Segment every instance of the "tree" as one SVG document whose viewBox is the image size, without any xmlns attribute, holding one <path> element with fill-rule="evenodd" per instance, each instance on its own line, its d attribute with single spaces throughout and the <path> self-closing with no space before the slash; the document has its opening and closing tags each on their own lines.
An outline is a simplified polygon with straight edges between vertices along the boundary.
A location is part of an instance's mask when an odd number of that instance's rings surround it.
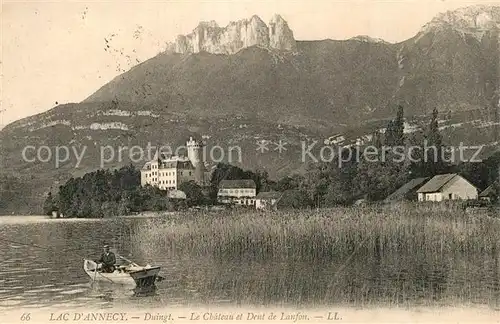
<svg viewBox="0 0 500 324">
<path fill-rule="evenodd" d="M 377 148 L 377 149 L 381 149 L 383 145 L 382 144 L 382 139 L 379 131 L 375 131 L 372 136 L 372 140 L 373 146 Z"/>
<path fill-rule="evenodd" d="M 396 118 L 394 122 L 394 145 L 403 145 L 404 143 L 404 112 L 403 107 L 399 104 Z"/>
<path fill-rule="evenodd" d="M 427 147 L 424 153 L 424 174 L 428 176 L 433 176 L 440 173 L 444 171 L 446 166 L 443 160 L 446 157 L 443 155 L 444 151 L 443 148 L 442 137 L 439 130 L 438 121 L 438 110 L 435 108 L 432 113 L 432 117 L 429 126 L 428 131 L 425 137 L 426 143 L 424 143 L 424 149 L 426 145 Z"/>
<path fill-rule="evenodd" d="M 256 191 L 258 192 L 262 191 L 266 192 L 270 190 L 271 181 L 270 181 L 268 172 L 264 170 L 259 170 L 259 169 L 254 173 L 253 177 L 252 177 L 256 184 Z"/>
<path fill-rule="evenodd" d="M 54 199 L 51 192 L 49 192 L 44 202 L 43 209 L 43 213 L 46 215 L 51 215 L 53 211 L 56 211 L 57 209 Z"/>
<path fill-rule="evenodd" d="M 494 204 L 498 204 L 500 201 L 500 181 L 496 181 L 492 184 L 493 190 L 493 194 L 491 198 L 491 199 Z"/>
<path fill-rule="evenodd" d="M 273 188 L 275 191 L 279 191 L 283 192 L 287 190 L 298 189 L 299 189 L 301 184 L 304 180 L 304 177 L 300 175 L 295 175 L 293 176 L 287 176 L 281 179 L 275 184 Z"/>
<path fill-rule="evenodd" d="M 139 212 L 149 210 L 165 210 L 171 207 L 166 193 L 157 188 L 149 186 L 141 187 L 140 182 L 140 171 L 130 164 L 112 172 L 108 170 L 100 170 L 86 174 L 82 177 L 70 179 L 63 185 L 59 189 L 57 205 L 63 214 L 72 217 L 94 217 L 94 218 L 128 214 L 131 212 Z"/>
<path fill-rule="evenodd" d="M 281 199 L 277 202 L 277 207 L 282 209 L 286 209 L 293 208 L 291 209 L 309 208 L 313 206 L 313 202 L 309 197 L 308 193 L 302 190 L 288 190 L 283 193 Z"/>
<path fill-rule="evenodd" d="M 203 193 L 202 188 L 193 181 L 188 181 L 190 182 L 184 182 L 179 185 L 179 190 L 183 191 L 186 195 L 186 202 L 187 206 L 196 206 L 201 205 L 205 203 L 205 198 Z"/>
<path fill-rule="evenodd" d="M 391 120 L 390 119 L 386 128 L 385 135 L 385 139 L 384 144 L 387 146 L 391 146 L 393 145 L 395 136 L 394 131 L 394 122 Z"/>
<path fill-rule="evenodd" d="M 397 115 L 395 120 L 390 120 L 387 126 L 386 131 L 385 142 L 386 146 L 400 146 L 404 144 L 404 113 L 403 108 L 400 104 L 398 107 Z"/>
</svg>

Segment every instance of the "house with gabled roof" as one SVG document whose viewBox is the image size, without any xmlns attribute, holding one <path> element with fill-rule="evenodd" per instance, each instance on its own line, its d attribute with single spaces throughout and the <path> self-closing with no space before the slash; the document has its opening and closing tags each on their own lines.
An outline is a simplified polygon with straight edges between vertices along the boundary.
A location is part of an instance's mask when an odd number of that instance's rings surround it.
<svg viewBox="0 0 500 324">
<path fill-rule="evenodd" d="M 217 196 L 218 202 L 222 203 L 249 206 L 255 206 L 256 189 L 256 185 L 254 180 L 248 179 L 240 180 L 223 180 L 219 183 L 219 187 Z"/>
<path fill-rule="evenodd" d="M 418 197 L 417 190 L 425 184 L 431 177 L 423 177 L 421 178 L 417 178 L 413 179 L 405 184 L 399 188 L 385 199 L 384 202 L 392 202 L 406 200 L 413 201 L 417 201 Z"/>
<path fill-rule="evenodd" d="M 417 191 L 419 201 L 433 201 L 456 200 L 470 200 L 478 198 L 478 189 L 466 179 L 458 174 L 455 173 L 451 174 L 447 174 L 437 175 L 432 178 L 420 188 Z"/>
</svg>

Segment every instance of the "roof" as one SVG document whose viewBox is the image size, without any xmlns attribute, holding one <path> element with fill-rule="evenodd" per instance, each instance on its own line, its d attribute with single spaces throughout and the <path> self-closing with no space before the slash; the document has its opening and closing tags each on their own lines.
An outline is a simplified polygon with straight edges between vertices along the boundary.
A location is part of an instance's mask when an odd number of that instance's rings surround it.
<svg viewBox="0 0 500 324">
<path fill-rule="evenodd" d="M 195 169 L 193 165 L 189 160 L 185 161 L 179 160 L 162 160 L 159 166 L 159 169 L 173 168 L 180 169 L 186 169 L 191 170 Z M 151 162 L 146 162 L 142 168 L 142 170 L 150 170 L 151 168 Z"/>
<path fill-rule="evenodd" d="M 456 177 L 459 177 L 463 179 L 468 183 L 475 188 L 477 188 L 466 179 L 460 176 L 459 174 L 454 173 L 452 174 L 447 174 L 437 175 L 435 176 L 419 189 L 416 191 L 419 193 L 427 193 L 438 192 L 448 183 L 453 179 Z"/>
<path fill-rule="evenodd" d="M 417 178 L 413 179 L 402 186 L 394 192 L 388 196 L 385 200 L 387 201 L 394 200 L 398 200 L 405 199 L 407 195 L 413 192 L 414 193 L 427 181 L 431 178 L 427 177 L 423 177 L 421 178 Z"/>
<path fill-rule="evenodd" d="M 256 199 L 279 199 L 282 195 L 284 193 L 273 191 L 269 192 L 259 192 L 256 197 Z"/>
<path fill-rule="evenodd" d="M 419 189 L 416 191 L 419 193 L 424 193 L 437 192 L 445 185 L 456 176 L 458 175 L 456 174 L 444 174 L 440 175 L 435 176 Z"/>
<path fill-rule="evenodd" d="M 194 169 L 194 167 L 190 161 L 170 161 L 166 160 L 168 161 L 161 161 L 161 163 L 159 167 L 159 169 L 171 168 L 184 169 Z"/>
<path fill-rule="evenodd" d="M 494 183 L 489 186 L 483 191 L 479 194 L 479 197 L 484 197 L 493 196 L 497 194 L 497 191 L 495 187 L 495 183 Z"/>
<path fill-rule="evenodd" d="M 224 189 L 247 188 L 256 188 L 256 183 L 252 180 L 222 180 L 219 185 L 219 188 Z"/>
<path fill-rule="evenodd" d="M 142 170 L 149 170 L 150 168 L 151 163 L 150 162 L 146 162 L 142 168 Z"/>
</svg>

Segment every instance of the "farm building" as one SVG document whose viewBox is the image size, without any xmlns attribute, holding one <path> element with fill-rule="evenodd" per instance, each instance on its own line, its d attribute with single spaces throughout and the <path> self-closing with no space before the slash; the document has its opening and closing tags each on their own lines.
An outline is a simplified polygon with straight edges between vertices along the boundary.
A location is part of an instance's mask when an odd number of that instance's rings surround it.
<svg viewBox="0 0 500 324">
<path fill-rule="evenodd" d="M 383 202 L 392 202 L 404 200 L 417 201 L 418 197 L 417 190 L 425 184 L 430 178 L 428 176 L 423 178 L 417 178 L 413 179 L 402 186 L 386 198 Z"/>
<path fill-rule="evenodd" d="M 443 174 L 441 175 L 437 175 L 432 178 L 417 191 L 419 201 L 432 201 L 455 200 L 461 200 L 478 199 L 478 189 L 466 179 L 457 174 Z"/>
</svg>

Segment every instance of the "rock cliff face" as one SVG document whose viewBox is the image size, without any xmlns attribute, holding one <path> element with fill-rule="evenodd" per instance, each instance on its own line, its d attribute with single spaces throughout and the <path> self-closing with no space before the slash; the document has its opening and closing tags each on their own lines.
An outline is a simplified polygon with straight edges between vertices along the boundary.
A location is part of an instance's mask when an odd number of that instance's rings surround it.
<svg viewBox="0 0 500 324">
<path fill-rule="evenodd" d="M 179 35 L 173 43 L 168 44 L 167 49 L 168 52 L 182 53 L 198 53 L 202 51 L 215 54 L 233 54 L 244 48 L 254 46 L 258 46 L 287 51 L 296 51 L 296 43 L 292 31 L 285 20 L 279 15 L 275 15 L 267 26 L 260 17 L 255 15 L 250 18 L 231 23 L 225 27 L 219 27 L 215 21 L 205 22 L 201 22 L 189 35 Z"/>
<path fill-rule="evenodd" d="M 279 15 L 274 15 L 269 24 L 269 31 L 270 47 L 282 50 L 295 51 L 296 49 L 296 43 L 292 31 L 289 27 L 286 21 Z"/>
<path fill-rule="evenodd" d="M 471 35 L 480 40 L 484 36 L 485 32 L 493 30 L 495 28 L 500 28 L 500 7 L 496 6 L 477 5 L 446 12 L 438 15 L 423 27 L 420 32 L 420 35 L 432 32 L 441 32 L 444 30 L 452 30 L 463 35 Z"/>
</svg>

